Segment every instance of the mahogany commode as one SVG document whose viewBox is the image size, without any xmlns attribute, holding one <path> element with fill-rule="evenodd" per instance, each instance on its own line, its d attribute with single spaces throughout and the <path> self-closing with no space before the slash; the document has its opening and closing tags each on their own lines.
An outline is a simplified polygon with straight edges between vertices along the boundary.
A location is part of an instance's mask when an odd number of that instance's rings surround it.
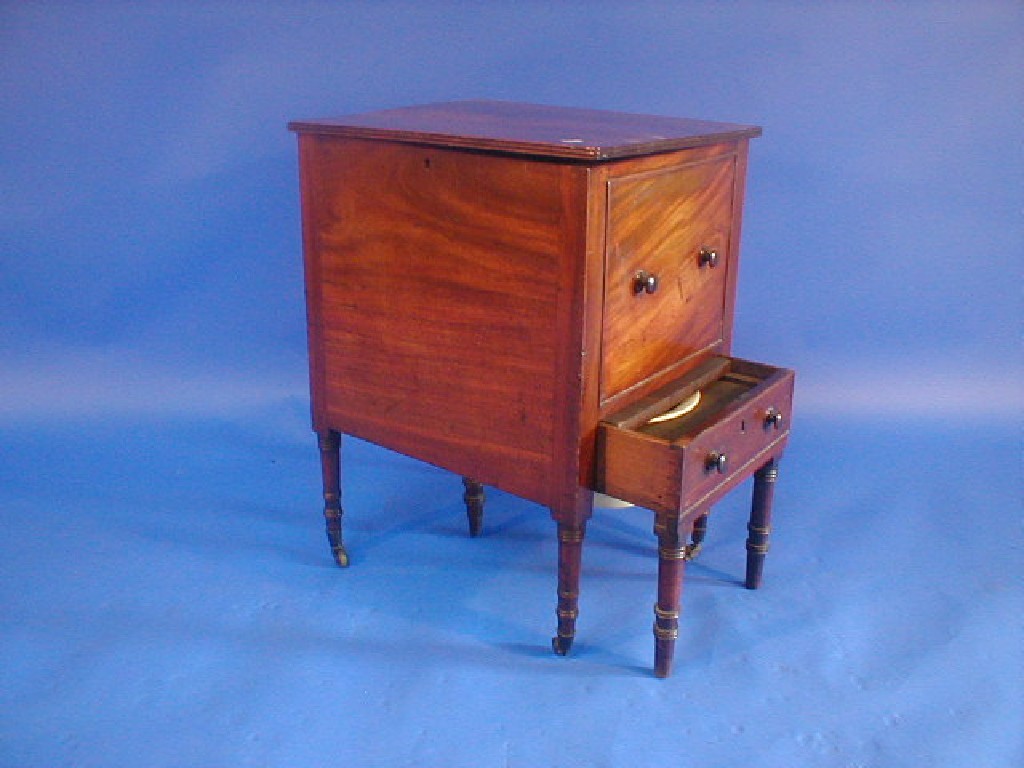
<svg viewBox="0 0 1024 768">
<path fill-rule="evenodd" d="M 559 538 L 556 653 L 566 654 L 575 635 L 582 541 L 596 490 L 654 511 L 659 556 L 655 673 L 668 675 L 676 636 L 684 564 L 701 545 L 711 505 L 743 479 L 755 475 L 746 585 L 758 587 L 767 544 L 777 463 L 788 438 L 793 372 L 729 357 L 748 140 L 761 132 L 752 126 L 501 102 L 470 100 L 289 124 L 298 133 L 313 424 L 320 440 L 328 537 L 338 565 L 349 564 L 342 540 L 339 465 L 340 434 L 351 434 L 463 475 L 471 534 L 480 531 L 484 485 L 494 486 L 551 508 Z M 700 391 L 697 408 L 673 420 L 649 421 Z"/>
</svg>

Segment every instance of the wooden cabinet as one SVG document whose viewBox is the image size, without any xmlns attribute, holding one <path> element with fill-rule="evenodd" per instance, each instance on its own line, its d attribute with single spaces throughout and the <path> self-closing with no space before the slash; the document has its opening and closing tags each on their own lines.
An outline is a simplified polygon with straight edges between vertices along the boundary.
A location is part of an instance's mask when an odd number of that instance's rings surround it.
<svg viewBox="0 0 1024 768">
<path fill-rule="evenodd" d="M 748 139 L 760 132 L 748 126 L 499 102 L 456 102 L 290 124 L 299 140 L 313 424 L 320 437 L 328 534 L 337 561 L 349 562 L 342 540 L 338 446 L 341 433 L 352 434 L 463 475 L 472 530 L 479 530 L 483 484 L 498 487 L 549 507 L 559 531 L 558 631 L 553 648 L 565 654 L 574 638 L 582 544 L 596 489 L 653 509 L 659 537 L 658 675 L 668 674 L 683 562 L 696 548 L 685 536 L 704 529 L 709 505 L 742 478 L 759 471 L 753 516 L 770 514 L 770 484 L 788 433 L 792 373 L 729 358 Z M 703 402 L 683 421 L 652 431 L 645 421 L 700 389 Z M 708 454 L 727 453 L 725 462 L 710 468 Z"/>
</svg>

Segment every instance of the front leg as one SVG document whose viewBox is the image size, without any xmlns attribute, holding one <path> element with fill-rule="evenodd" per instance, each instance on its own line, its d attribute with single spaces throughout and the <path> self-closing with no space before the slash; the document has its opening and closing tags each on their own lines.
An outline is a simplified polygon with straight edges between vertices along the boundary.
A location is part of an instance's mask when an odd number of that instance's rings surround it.
<svg viewBox="0 0 1024 768">
<path fill-rule="evenodd" d="M 558 625 L 557 634 L 552 640 L 552 648 L 557 655 L 566 655 L 574 641 L 578 606 L 582 545 L 585 533 L 585 523 L 574 525 L 558 523 L 559 548 L 558 557 L 558 602 L 557 607 Z"/>
<path fill-rule="evenodd" d="M 655 644 L 655 663 L 654 674 L 660 678 L 667 678 L 671 672 L 678 630 L 683 582 L 686 561 L 689 557 L 690 548 L 684 545 L 685 535 L 681 535 L 679 518 L 675 515 L 660 516 L 655 525 L 659 546 L 658 597 L 654 610 L 656 617 L 654 626 Z"/>
<path fill-rule="evenodd" d="M 749 534 L 746 544 L 747 554 L 745 586 L 749 589 L 756 589 L 761 585 L 764 560 L 769 547 L 774 489 L 778 475 L 778 459 L 771 459 L 756 471 L 755 475 L 751 513 L 748 528 Z"/>
<path fill-rule="evenodd" d="M 340 502 L 340 433 L 333 430 L 325 430 L 318 433 L 323 483 L 324 511 L 327 535 L 333 557 L 338 566 L 346 568 L 349 564 L 349 558 L 343 544 L 341 522 L 343 513 Z"/>
</svg>

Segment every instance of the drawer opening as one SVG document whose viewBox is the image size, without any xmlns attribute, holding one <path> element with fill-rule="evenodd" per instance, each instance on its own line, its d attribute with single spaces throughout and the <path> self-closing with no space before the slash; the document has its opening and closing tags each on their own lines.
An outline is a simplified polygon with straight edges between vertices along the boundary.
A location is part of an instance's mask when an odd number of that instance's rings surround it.
<svg viewBox="0 0 1024 768">
<path fill-rule="evenodd" d="M 743 401 L 755 388 L 781 369 L 736 358 L 716 356 L 649 395 L 605 418 L 604 423 L 671 441 L 677 440 L 702 428 L 716 419 L 731 404 Z M 695 407 L 677 418 L 651 422 L 697 393 L 701 395 Z"/>
<path fill-rule="evenodd" d="M 696 433 L 705 425 L 713 421 L 742 395 L 757 385 L 757 381 L 748 377 L 738 377 L 726 375 L 698 389 L 699 399 L 693 409 L 676 417 L 659 421 L 649 420 L 636 428 L 639 432 L 670 441 L 677 440 Z"/>
<path fill-rule="evenodd" d="M 718 497 L 741 480 L 754 464 L 781 452 L 788 435 L 793 383 L 793 371 L 720 355 L 707 360 L 677 380 L 609 416 L 599 424 L 595 490 L 652 510 L 688 512 L 693 505 Z M 672 418 L 658 419 L 683 403 L 695 400 L 693 407 Z M 708 468 L 711 455 L 716 458 L 713 470 Z"/>
</svg>

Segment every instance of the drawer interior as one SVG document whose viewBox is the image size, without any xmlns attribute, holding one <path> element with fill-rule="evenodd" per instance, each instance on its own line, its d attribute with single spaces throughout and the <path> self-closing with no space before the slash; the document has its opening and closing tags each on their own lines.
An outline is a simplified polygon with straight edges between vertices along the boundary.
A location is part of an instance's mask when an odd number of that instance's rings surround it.
<svg viewBox="0 0 1024 768">
<path fill-rule="evenodd" d="M 620 428 L 629 429 L 668 441 L 685 440 L 699 432 L 718 418 L 732 406 L 743 402 L 760 385 L 781 369 L 735 358 L 716 355 L 684 376 L 671 382 L 664 387 L 607 417 L 602 421 Z M 674 408 L 697 392 L 701 393 L 700 399 L 691 411 L 676 418 L 652 424 L 650 420 Z"/>
<path fill-rule="evenodd" d="M 754 387 L 759 380 L 752 377 L 727 373 L 715 379 L 699 389 L 699 399 L 693 409 L 680 416 L 659 422 L 645 422 L 636 429 L 640 432 L 669 441 L 674 441 L 692 437 L 717 418 L 743 395 Z"/>
</svg>

